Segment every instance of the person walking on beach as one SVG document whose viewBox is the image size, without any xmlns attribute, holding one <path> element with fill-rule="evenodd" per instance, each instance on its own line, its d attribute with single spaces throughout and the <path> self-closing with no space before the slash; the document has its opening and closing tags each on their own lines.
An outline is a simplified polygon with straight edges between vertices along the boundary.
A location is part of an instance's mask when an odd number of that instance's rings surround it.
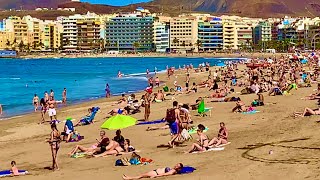
<svg viewBox="0 0 320 180">
<path fill-rule="evenodd" d="M 186 87 L 186 91 L 190 90 L 189 89 L 190 75 L 191 74 L 187 74 L 186 79 L 186 84 L 185 82 Z"/>
<path fill-rule="evenodd" d="M 33 101 L 34 111 L 36 112 L 38 108 L 39 104 L 39 98 L 36 93 L 35 95 L 34 93 Z"/>
<path fill-rule="evenodd" d="M 1 103 L 0 106 L 0 117 L 3 113 L 3 111 Z"/>
<path fill-rule="evenodd" d="M 49 100 L 49 96 L 47 91 L 45 91 L 44 96 L 45 103 L 46 102 L 50 101 Z"/>
<path fill-rule="evenodd" d="M 148 87 L 149 88 L 146 88 L 145 92 L 146 90 L 146 92 L 144 96 L 144 101 L 145 109 L 144 120 L 147 121 L 149 120 L 149 117 L 151 112 L 150 107 L 151 109 L 150 105 L 151 107 L 151 98 L 152 88 Z"/>
<path fill-rule="evenodd" d="M 169 146 L 173 148 L 175 140 L 179 137 L 180 132 L 179 127 L 180 121 L 181 123 L 180 114 L 180 109 L 178 107 L 178 103 L 179 102 L 175 101 L 173 103 L 173 108 L 167 111 L 166 120 L 169 124 L 169 126 L 172 136 L 171 140 L 168 142 Z"/>
<path fill-rule="evenodd" d="M 48 105 L 44 98 L 41 98 L 40 102 L 41 110 L 41 118 L 39 124 L 41 124 L 45 122 L 45 117 L 44 119 L 45 114 L 47 111 L 48 110 L 47 105 Z"/>
<path fill-rule="evenodd" d="M 61 135 L 57 128 L 55 123 L 53 123 L 52 122 L 51 127 L 52 132 L 50 133 L 50 137 L 47 141 L 49 144 L 51 149 L 52 157 L 52 170 L 59 170 L 58 164 L 57 161 L 57 157 L 58 151 L 60 147 L 60 141 L 61 143 L 60 135 Z"/>
<path fill-rule="evenodd" d="M 106 98 L 110 98 L 111 94 L 110 87 L 108 83 L 107 82 L 105 90 L 106 92 Z"/>
<path fill-rule="evenodd" d="M 67 101 L 67 90 L 65 87 L 62 93 L 62 103 L 66 105 Z"/>
<path fill-rule="evenodd" d="M 55 98 L 51 96 L 49 101 L 48 102 L 49 108 L 48 112 L 51 122 L 53 119 L 54 116 L 54 120 L 57 120 L 56 112 L 55 108 L 56 102 L 54 99 Z"/>
<path fill-rule="evenodd" d="M 50 97 L 54 98 L 54 92 L 51 88 L 50 93 Z"/>
</svg>

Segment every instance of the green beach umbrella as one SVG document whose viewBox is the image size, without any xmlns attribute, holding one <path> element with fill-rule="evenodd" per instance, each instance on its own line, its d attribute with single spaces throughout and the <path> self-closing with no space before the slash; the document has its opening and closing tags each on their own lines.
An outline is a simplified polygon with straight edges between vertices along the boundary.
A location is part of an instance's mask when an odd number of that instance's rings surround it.
<svg viewBox="0 0 320 180">
<path fill-rule="evenodd" d="M 101 126 L 102 129 L 106 129 L 113 130 L 122 129 L 135 125 L 137 120 L 134 118 L 130 116 L 122 115 L 115 115 L 117 116 L 113 116 L 105 121 Z"/>
</svg>

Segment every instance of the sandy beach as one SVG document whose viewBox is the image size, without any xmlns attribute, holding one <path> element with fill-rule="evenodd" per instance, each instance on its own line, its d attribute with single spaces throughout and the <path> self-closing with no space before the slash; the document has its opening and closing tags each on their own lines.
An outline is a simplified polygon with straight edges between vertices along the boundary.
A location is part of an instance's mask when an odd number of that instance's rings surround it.
<svg viewBox="0 0 320 180">
<path fill-rule="evenodd" d="M 213 103 L 206 98 L 205 102 L 207 107 L 212 107 L 212 117 L 204 117 L 196 116 L 196 111 L 191 112 L 194 125 L 203 124 L 210 128 L 206 134 L 211 138 L 217 135 L 220 122 L 225 122 L 229 132 L 229 139 L 231 144 L 227 145 L 223 151 L 215 151 L 198 154 L 183 154 L 198 137 L 194 135 L 194 139 L 180 147 L 176 147 L 172 149 L 162 148 L 157 148 L 157 145 L 166 144 L 170 138 L 169 130 L 146 131 L 148 126 L 134 126 L 122 130 L 122 134 L 125 138 L 129 138 L 136 149 L 140 150 L 139 155 L 155 160 L 152 164 L 122 167 L 115 166 L 115 162 L 121 156 L 112 156 L 105 158 L 70 158 L 67 154 L 77 144 L 91 146 L 98 137 L 101 124 L 109 117 L 107 113 L 112 109 L 117 108 L 114 104 L 120 97 L 114 97 L 110 99 L 101 99 L 67 107 L 58 110 L 58 119 L 63 119 L 71 117 L 77 120 L 86 114 L 89 107 L 98 105 L 101 109 L 96 116 L 94 124 L 75 128 L 86 138 L 80 142 L 68 143 L 62 142 L 58 157 L 60 170 L 53 172 L 44 168 L 51 166 L 52 162 L 49 145 L 45 141 L 51 132 L 49 124 L 39 125 L 40 112 L 30 114 L 8 120 L 0 121 L 0 170 L 9 169 L 11 160 L 15 160 L 19 169 L 26 169 L 31 174 L 16 179 L 36 180 L 53 179 L 61 178 L 83 180 L 99 178 L 116 180 L 121 179 L 123 174 L 134 175 L 162 167 L 171 167 L 180 162 L 194 167 L 198 170 L 190 174 L 178 175 L 158 179 L 180 179 L 195 180 L 228 179 L 232 180 L 245 179 L 320 179 L 319 174 L 320 143 L 317 138 L 320 135 L 318 117 L 314 116 L 302 118 L 292 118 L 293 111 L 301 111 L 306 107 L 317 108 L 316 101 L 302 100 L 300 99 L 312 93 L 316 85 L 310 88 L 301 88 L 292 91 L 290 96 L 269 96 L 265 93 L 265 106 L 258 107 L 259 113 L 253 114 L 232 113 L 231 109 L 235 106 L 235 102 Z M 172 100 L 168 100 L 161 103 L 152 103 L 150 120 L 157 120 L 164 117 L 167 108 L 172 107 Z M 199 96 L 205 97 L 210 94 L 207 89 L 200 88 L 198 93 L 175 95 L 177 102 L 193 104 Z M 184 85 L 185 71 L 178 71 L 173 78 L 167 81 L 165 73 L 159 76 L 170 88 L 174 81 Z M 242 88 L 235 86 L 235 93 L 229 96 L 239 96 L 248 105 L 256 98 L 256 94 L 242 95 L 238 93 Z M 208 76 L 207 72 L 201 73 L 191 73 L 191 82 L 200 82 Z M 115 131 L 107 130 L 107 136 L 112 139 L 115 135 Z M 143 108 L 141 113 L 132 116 L 139 120 L 143 118 Z M 64 123 L 60 123 L 57 128 L 62 132 Z M 142 93 L 137 93 L 139 100 Z"/>
</svg>

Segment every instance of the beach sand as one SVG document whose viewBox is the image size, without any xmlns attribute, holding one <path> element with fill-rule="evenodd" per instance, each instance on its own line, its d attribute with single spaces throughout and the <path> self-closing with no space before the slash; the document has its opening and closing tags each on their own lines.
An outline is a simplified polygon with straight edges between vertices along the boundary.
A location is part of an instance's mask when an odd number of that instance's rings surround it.
<svg viewBox="0 0 320 180">
<path fill-rule="evenodd" d="M 123 156 L 112 156 L 105 158 L 80 158 L 76 159 L 68 157 L 67 153 L 77 144 L 91 146 L 98 137 L 101 124 L 105 121 L 108 111 L 116 107 L 112 105 L 118 97 L 106 100 L 102 99 L 71 106 L 66 108 L 58 109 L 58 119 L 62 120 L 68 116 L 78 119 L 87 113 L 87 107 L 98 106 L 102 109 L 97 115 L 95 124 L 76 128 L 86 139 L 76 143 L 66 143 L 62 142 L 58 157 L 58 162 L 61 170 L 53 172 L 44 168 L 52 165 L 50 146 L 45 141 L 51 132 L 49 124 L 37 125 L 40 117 L 40 112 L 27 115 L 0 122 L 0 169 L 9 169 L 11 160 L 16 160 L 18 168 L 28 170 L 31 174 L 17 179 L 33 180 L 66 179 L 70 180 L 107 179 L 117 180 L 122 178 L 122 174 L 135 175 L 162 167 L 172 167 L 178 162 L 198 168 L 195 172 L 187 175 L 177 175 L 159 179 L 209 180 L 214 179 L 298 179 L 320 179 L 318 162 L 320 157 L 320 151 L 318 138 L 320 134 L 317 116 L 294 119 L 291 115 L 296 111 L 302 111 L 304 107 L 316 108 L 316 102 L 299 99 L 313 92 L 314 87 L 294 90 L 290 96 L 282 96 L 270 97 L 265 94 L 265 106 L 256 108 L 261 112 L 249 115 L 231 113 L 231 109 L 235 106 L 235 102 L 221 103 L 209 103 L 206 98 L 206 107 L 212 107 L 212 117 L 198 117 L 196 111 L 192 111 L 192 118 L 195 125 L 201 123 L 210 128 L 206 134 L 211 138 L 217 135 L 220 122 L 225 122 L 229 132 L 229 139 L 232 143 L 226 146 L 223 151 L 215 151 L 198 154 L 184 154 L 183 152 L 189 149 L 192 143 L 197 137 L 193 135 L 194 139 L 182 146 L 173 149 L 157 148 L 157 145 L 166 144 L 170 140 L 169 130 L 146 131 L 147 126 L 134 126 L 122 130 L 123 137 L 130 139 L 136 149 L 141 150 L 140 155 L 154 160 L 152 164 L 123 167 L 115 167 L 115 161 Z M 164 117 L 167 108 L 172 107 L 172 99 L 161 103 L 152 103 L 150 120 L 156 120 Z M 175 96 L 180 103 L 194 103 L 197 97 L 209 95 L 207 89 L 199 89 L 200 93 Z M 165 83 L 171 87 L 176 79 L 182 86 L 185 78 L 185 72 L 179 72 L 178 75 Z M 248 106 L 257 95 L 242 95 L 235 93 L 230 96 L 239 96 Z M 191 73 L 191 82 L 207 79 L 207 73 L 192 74 Z M 116 131 L 107 131 L 107 137 L 113 138 Z M 143 119 L 143 112 L 132 116 L 138 119 Z M 60 132 L 63 128 L 62 122 L 58 126 Z M 274 154 L 268 154 L 271 149 Z M 165 75 L 160 75 L 163 80 Z M 238 93 L 240 88 L 235 88 Z"/>
</svg>

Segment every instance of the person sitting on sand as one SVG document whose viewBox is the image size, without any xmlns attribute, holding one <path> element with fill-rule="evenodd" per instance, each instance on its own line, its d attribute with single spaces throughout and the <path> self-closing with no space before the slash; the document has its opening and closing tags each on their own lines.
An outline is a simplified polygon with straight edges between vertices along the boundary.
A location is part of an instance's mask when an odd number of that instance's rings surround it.
<svg viewBox="0 0 320 180">
<path fill-rule="evenodd" d="M 187 155 L 187 153 L 191 153 L 195 151 L 205 151 L 209 149 L 208 143 L 209 145 L 209 140 L 207 136 L 202 132 L 205 130 L 205 126 L 201 124 L 198 125 L 197 133 L 199 137 L 199 139 L 198 143 L 193 143 L 189 151 L 185 152 Z"/>
<path fill-rule="evenodd" d="M 123 179 L 126 180 L 132 180 L 146 178 L 154 178 L 158 177 L 169 176 L 174 175 L 178 173 L 182 170 L 183 166 L 183 164 L 181 163 L 179 163 L 175 165 L 174 168 L 167 167 L 165 168 L 159 168 L 148 172 L 134 177 L 130 177 L 130 176 L 123 175 Z"/>
<path fill-rule="evenodd" d="M 208 146 L 213 146 L 217 147 L 222 144 L 227 144 L 228 142 L 228 131 L 226 127 L 225 128 L 225 124 L 226 123 L 222 122 L 220 124 L 220 129 L 218 133 L 218 136 L 212 139 L 208 144 Z"/>
<path fill-rule="evenodd" d="M 193 82 L 193 84 L 189 91 L 188 90 L 187 94 L 192 93 L 197 93 L 197 86 L 195 82 Z"/>
<path fill-rule="evenodd" d="M 124 138 L 121 134 L 121 130 L 117 130 L 116 132 L 116 136 L 112 139 L 117 142 L 118 142 L 121 147 L 123 148 L 124 147 L 124 143 L 125 139 Z"/>
<path fill-rule="evenodd" d="M 100 140 L 96 139 L 97 143 L 93 144 L 91 147 L 87 148 L 83 146 L 77 145 L 76 146 L 76 147 L 72 149 L 72 151 L 67 155 L 71 156 L 79 152 L 88 153 L 92 153 L 99 150 L 99 148 L 102 152 L 103 147 L 106 147 L 109 141 L 109 138 L 105 136 L 105 131 L 100 131 Z"/>
<path fill-rule="evenodd" d="M 302 117 L 314 115 L 320 115 L 320 108 L 316 109 L 312 109 L 307 107 L 304 109 L 304 112 L 295 112 L 294 115 L 296 117 Z"/>
<path fill-rule="evenodd" d="M 236 108 L 235 106 L 232 110 L 232 112 L 246 112 L 247 110 L 247 109 L 244 102 L 243 103 L 239 97 L 236 103 Z"/>
<path fill-rule="evenodd" d="M 153 101 L 154 102 L 158 102 L 159 103 L 164 101 L 165 100 L 164 95 L 162 91 L 163 90 L 158 90 L 158 93 L 155 93 L 155 95 Z"/>
<path fill-rule="evenodd" d="M 17 162 L 13 161 L 11 163 L 11 172 L 13 176 L 19 176 L 19 171 L 16 165 L 16 163 Z"/>
<path fill-rule="evenodd" d="M 90 118 L 93 111 L 93 108 L 88 108 L 88 114 L 87 114 L 80 119 L 75 125 L 76 126 L 80 126 L 86 124 L 81 120 L 85 119 Z"/>
</svg>

